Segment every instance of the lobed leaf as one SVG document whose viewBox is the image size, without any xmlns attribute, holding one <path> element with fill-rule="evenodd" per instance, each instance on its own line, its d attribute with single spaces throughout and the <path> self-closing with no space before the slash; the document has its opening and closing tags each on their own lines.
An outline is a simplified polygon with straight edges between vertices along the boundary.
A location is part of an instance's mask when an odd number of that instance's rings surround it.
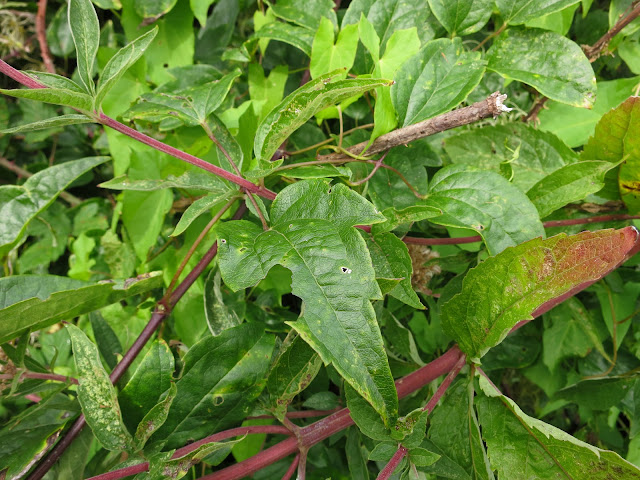
<svg viewBox="0 0 640 480">
<path fill-rule="evenodd" d="M 544 230 L 535 207 L 524 193 L 497 173 L 477 170 L 464 165 L 452 165 L 440 169 L 433 178 L 426 201 L 427 205 L 441 210 L 443 215 L 428 219 L 434 223 L 456 227 L 470 228 L 478 232 L 486 243 L 488 251 L 492 254 L 498 253 L 508 247 L 513 246 L 535 237 L 544 235 Z"/>
<path fill-rule="evenodd" d="M 162 278 L 159 272 L 151 272 L 134 278 L 121 281 L 105 281 L 95 284 L 69 278 L 50 275 L 18 275 L 0 278 L 0 343 L 4 343 L 28 331 L 47 327 L 60 321 L 93 311 L 131 296 L 140 294 L 161 286 Z"/>
<path fill-rule="evenodd" d="M 334 45 L 334 24 L 327 18 L 323 16 L 313 42 L 310 63 L 310 74 L 313 79 L 323 74 L 334 71 L 337 69 L 345 69 L 345 73 L 349 71 L 353 65 L 355 59 L 358 42 L 358 27 L 355 25 L 347 25 L 340 31 L 337 39 Z"/>
<path fill-rule="evenodd" d="M 23 185 L 17 186 L 12 185 L 0 186 L 0 228 L 0 257 L 7 253 L 18 244 L 31 220 L 51 205 L 60 193 L 79 177 L 99 165 L 107 161 L 110 157 L 88 157 L 85 158 L 53 166 L 39 172 L 27 179 Z"/>
<path fill-rule="evenodd" d="M 78 378 L 78 398 L 87 423 L 102 446 L 109 450 L 123 450 L 130 451 L 134 450 L 133 439 L 123 422 L 116 391 L 101 363 L 97 347 L 87 337 L 79 328 L 71 324 L 67 324 L 66 327 L 71 339 Z"/>
<path fill-rule="evenodd" d="M 336 70 L 336 71 L 323 75 L 307 83 L 288 96 L 265 117 L 258 127 L 255 138 L 254 151 L 257 158 L 261 161 L 266 162 L 270 160 L 280 145 L 296 130 L 315 114 L 327 107 L 340 102 L 352 96 L 361 94 L 377 87 L 391 84 L 388 80 L 380 79 L 342 79 L 345 70 Z"/>
<path fill-rule="evenodd" d="M 579 440 L 554 426 L 528 416 L 510 399 L 500 394 L 488 382 L 484 377 L 480 377 L 480 386 L 485 394 L 476 400 L 483 437 L 486 443 L 491 466 L 497 471 L 500 478 L 519 478 L 525 470 L 533 478 L 588 478 L 596 480 L 615 478 L 636 479 L 640 478 L 640 469 L 622 458 L 615 452 L 600 449 Z M 505 449 L 504 444 L 509 444 L 511 448 Z"/>
<path fill-rule="evenodd" d="M 592 108 L 595 99 L 596 81 L 591 64 L 580 47 L 576 43 L 557 33 L 538 29 L 511 28 L 500 35 L 487 53 L 488 69 L 496 72 L 505 78 L 517 80 L 532 86 L 542 94 L 556 101 L 583 108 Z"/>
<path fill-rule="evenodd" d="M 460 38 L 440 39 L 430 41 L 414 56 L 405 62 L 394 77 L 395 83 L 391 90 L 391 97 L 401 125 L 405 126 L 425 120 L 450 110 L 466 99 L 480 81 L 484 73 L 486 64 L 479 52 L 466 51 Z"/>
<path fill-rule="evenodd" d="M 637 245 L 638 233 L 632 226 L 617 230 L 586 231 L 572 236 L 561 234 L 545 240 L 538 238 L 506 250 L 494 257 L 488 259 L 468 273 L 464 279 L 461 291 L 442 307 L 443 330 L 457 341 L 462 351 L 475 359 L 482 357 L 487 350 L 501 342 L 513 327 L 519 322 L 533 319 L 537 314 L 598 280 L 622 263 L 628 254 Z"/>
</svg>

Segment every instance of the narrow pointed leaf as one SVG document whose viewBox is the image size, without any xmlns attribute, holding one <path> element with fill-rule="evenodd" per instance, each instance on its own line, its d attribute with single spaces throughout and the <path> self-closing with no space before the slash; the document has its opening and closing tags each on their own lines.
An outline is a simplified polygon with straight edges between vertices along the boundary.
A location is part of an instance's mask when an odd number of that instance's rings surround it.
<svg viewBox="0 0 640 480">
<path fill-rule="evenodd" d="M 544 230 L 535 207 L 523 192 L 497 173 L 473 169 L 465 165 L 452 165 L 439 170 L 433 178 L 429 188 L 429 193 L 426 201 L 427 205 L 440 209 L 444 215 L 428 219 L 434 223 L 456 227 L 470 228 L 477 231 L 485 241 L 489 252 L 494 255 L 505 249 L 536 237 L 544 235 Z"/>
<path fill-rule="evenodd" d="M 83 88 L 71 79 L 60 75 L 47 72 L 35 71 L 28 71 L 23 71 L 39 82 L 50 88 L 57 88 L 66 90 L 70 90 L 77 93 L 86 93 Z"/>
<path fill-rule="evenodd" d="M 90 0 L 69 0 L 68 15 L 68 21 L 74 43 L 76 47 L 77 69 L 78 73 L 87 93 L 93 95 L 95 88 L 93 81 L 93 74 L 100 38 L 100 28 L 97 16 L 94 8 Z"/>
<path fill-rule="evenodd" d="M 93 168 L 107 161 L 110 157 L 88 157 L 82 159 L 64 163 L 50 167 L 35 174 L 25 181 L 24 185 L 16 186 L 12 185 L 0 186 L 0 239 L 0 257 L 4 255 L 18 243 L 31 220 L 53 203 L 57 196 L 75 180 L 82 175 Z"/>
<path fill-rule="evenodd" d="M 229 192 L 221 195 L 220 194 L 212 193 L 198 199 L 191 204 L 184 212 L 174 230 L 170 236 L 177 236 L 181 234 L 190 226 L 192 222 L 200 216 L 210 210 L 216 205 L 229 198 L 229 194 L 233 192 Z"/>
<path fill-rule="evenodd" d="M 269 161 L 283 141 L 314 115 L 325 108 L 338 103 L 350 97 L 361 94 L 374 88 L 390 84 L 390 80 L 378 79 L 342 79 L 345 70 L 337 70 L 312 80 L 288 96 L 266 116 L 259 126 L 255 137 L 254 150 L 256 157 L 263 162 Z"/>
<path fill-rule="evenodd" d="M 111 89 L 132 65 L 139 59 L 150 44 L 154 39 L 158 31 L 157 26 L 119 50 L 107 63 L 102 71 L 98 82 L 95 100 L 96 108 L 100 106 L 104 98 Z"/>
<path fill-rule="evenodd" d="M 579 440 L 558 428 L 526 415 L 512 400 L 500 394 L 488 383 L 484 377 L 480 377 L 480 386 L 485 393 L 476 400 L 483 437 L 487 445 L 488 453 L 492 468 L 496 470 L 499 478 L 521 478 L 524 471 L 528 472 L 528 478 L 565 478 L 602 480 L 614 478 L 640 479 L 640 469 L 622 458 L 615 452 L 600 449 Z"/>
<path fill-rule="evenodd" d="M 134 437 L 135 450 L 142 450 L 147 441 L 155 432 L 159 428 L 163 425 L 168 415 L 172 403 L 177 393 L 177 386 L 172 382 L 169 389 L 164 396 L 144 417 L 141 421 L 136 430 Z"/>
<path fill-rule="evenodd" d="M 67 320 L 79 315 L 90 312 L 119 301 L 129 296 L 140 294 L 161 286 L 162 278 L 159 272 L 153 272 L 134 278 L 116 282 L 110 281 L 94 284 L 65 277 L 58 277 L 50 275 L 20 275 L 7 277 L 0 279 L 0 343 L 4 343 L 31 329 L 35 330 L 52 325 L 61 320 Z"/>
<path fill-rule="evenodd" d="M 560 168 L 541 180 L 528 191 L 527 195 L 538 210 L 541 219 L 569 203 L 582 200 L 591 194 L 597 192 L 605 186 L 605 174 L 619 164 L 606 161 L 584 161 Z"/>
<path fill-rule="evenodd" d="M 226 193 L 228 189 L 218 177 L 204 173 L 197 171 L 188 171 L 179 176 L 169 175 L 163 179 L 132 180 L 127 175 L 123 175 L 102 183 L 98 185 L 99 187 L 118 190 L 145 191 L 152 191 L 170 188 L 179 188 L 203 190 L 219 195 Z"/>
<path fill-rule="evenodd" d="M 402 68 L 397 71 L 394 78 L 396 83 L 391 90 L 391 96 L 401 125 L 405 126 L 419 122 L 450 110 L 464 100 L 480 81 L 484 73 L 486 64 L 479 52 L 466 51 L 459 36 L 453 39 L 439 39 L 428 42 L 415 56 L 405 62 Z"/>
<path fill-rule="evenodd" d="M 78 374 L 78 398 L 87 423 L 102 446 L 109 450 L 133 450 L 133 439 L 125 427 L 118 402 L 116 391 L 101 363 L 97 348 L 77 326 L 68 323 L 67 330 L 71 339 L 74 355 L 73 356 Z"/>
<path fill-rule="evenodd" d="M 386 217 L 386 221 L 372 226 L 372 233 L 375 235 L 393 230 L 398 226 L 440 216 L 444 213 L 438 208 L 422 205 L 417 205 L 398 210 L 392 207 L 386 209 L 381 213 Z"/>
<path fill-rule="evenodd" d="M 0 93 L 17 98 L 23 98 L 58 105 L 68 106 L 88 113 L 92 111 L 93 99 L 85 93 L 81 93 L 66 89 L 58 88 L 41 88 L 39 89 L 16 89 L 10 90 L 4 89 L 0 89 Z"/>
<path fill-rule="evenodd" d="M 152 442 L 166 443 L 164 448 L 176 448 L 188 442 L 202 438 L 214 431 L 219 431 L 227 426 L 243 419 L 265 386 L 267 370 L 274 345 L 274 336 L 265 334 L 259 323 L 245 324 L 224 331 L 218 336 L 205 338 L 193 346 L 183 358 L 184 365 L 181 377 L 176 383 L 178 392 L 172 404 L 166 421 L 150 440 Z"/>
<path fill-rule="evenodd" d="M 506 250 L 494 257 L 488 259 L 468 273 L 464 279 L 461 291 L 442 307 L 442 319 L 444 331 L 456 340 L 463 351 L 473 358 L 480 358 L 490 348 L 501 342 L 511 329 L 520 321 L 530 320 L 568 296 L 572 295 L 598 280 L 621 264 L 638 241 L 638 231 L 631 226 L 618 230 L 603 230 L 595 232 L 584 232 L 570 236 L 562 234 L 543 240 L 538 238 Z"/>
<path fill-rule="evenodd" d="M 295 26 L 287 23 L 279 22 L 273 22 L 263 26 L 250 38 L 261 39 L 267 39 L 280 41 L 293 46 L 301 50 L 305 54 L 310 57 L 312 53 L 312 47 L 314 31 L 305 27 Z"/>
<path fill-rule="evenodd" d="M 640 138 L 636 133 L 640 127 L 640 97 L 635 96 L 627 99 L 620 105 L 603 116 L 596 126 L 595 134 L 589 140 L 582 154 L 582 159 L 601 160 L 616 163 L 625 160 L 620 167 L 618 178 L 618 185 L 621 196 L 631 214 L 637 214 L 640 210 Z"/>
<path fill-rule="evenodd" d="M 79 124 L 92 123 L 93 121 L 87 116 L 79 114 L 67 114 L 36 122 L 20 125 L 12 128 L 0 130 L 0 133 L 5 134 L 9 134 L 34 131 L 58 127 L 75 124 Z"/>
<path fill-rule="evenodd" d="M 487 53 L 488 69 L 496 72 L 507 79 L 517 80 L 532 86 L 545 96 L 557 101 L 578 107 L 591 108 L 595 100 L 596 86 L 595 76 L 590 63 L 579 45 L 565 37 L 553 32 L 536 29 L 513 28 L 500 35 Z"/>
</svg>

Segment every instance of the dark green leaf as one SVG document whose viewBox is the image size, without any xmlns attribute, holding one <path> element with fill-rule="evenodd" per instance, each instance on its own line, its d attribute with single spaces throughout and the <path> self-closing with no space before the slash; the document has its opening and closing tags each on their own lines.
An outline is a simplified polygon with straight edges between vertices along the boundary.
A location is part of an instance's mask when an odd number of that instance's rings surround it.
<svg viewBox="0 0 640 480">
<path fill-rule="evenodd" d="M 166 343 L 162 341 L 156 341 L 145 355 L 129 381 L 119 394 L 119 402 L 122 408 L 124 421 L 131 431 L 137 428 L 145 416 L 157 405 L 162 403 L 161 396 L 170 389 L 174 368 L 174 358 Z"/>
<path fill-rule="evenodd" d="M 87 422 L 97 439 L 103 447 L 109 450 L 125 450 L 130 451 L 134 450 L 133 439 L 125 427 L 118 402 L 116 391 L 101 363 L 96 345 L 92 343 L 80 329 L 71 324 L 67 324 L 67 330 L 71 339 L 74 355 L 74 359 L 78 375 L 78 398 Z"/>
<path fill-rule="evenodd" d="M 489 0 L 456 0 L 452 1 L 440 0 L 429 0 L 429 5 L 432 11 L 440 23 L 445 27 L 452 37 L 467 35 L 479 31 L 488 21 L 493 9 L 493 2 Z"/>
<path fill-rule="evenodd" d="M 273 413 L 280 421 L 284 421 L 288 406 L 296 395 L 303 391 L 315 377 L 323 363 L 317 353 L 296 334 L 290 334 L 283 343 L 267 380 L 267 388 L 270 398 L 270 405 Z"/>
<path fill-rule="evenodd" d="M 405 126 L 425 120 L 450 110 L 463 101 L 479 83 L 484 73 L 486 63 L 479 52 L 466 51 L 460 38 L 451 39 L 437 39 L 426 44 L 420 52 L 406 62 L 397 72 L 394 78 L 396 83 L 391 90 L 391 96 L 401 125 Z"/>
<path fill-rule="evenodd" d="M 265 25 L 256 32 L 254 34 L 252 38 L 261 39 L 267 39 L 280 41 L 291 45 L 299 49 L 310 57 L 312 52 L 312 44 L 314 31 L 304 27 L 300 27 L 280 22 L 273 22 Z"/>
<path fill-rule="evenodd" d="M 634 387 L 638 380 L 637 377 L 625 376 L 609 376 L 611 377 L 584 380 L 560 390 L 554 395 L 553 400 L 561 399 L 570 402 L 578 404 L 581 408 L 592 410 L 606 411 L 613 407 L 618 406 Z"/>
<path fill-rule="evenodd" d="M 488 251 L 492 254 L 498 253 L 508 247 L 513 246 L 535 237 L 544 235 L 544 230 L 535 207 L 524 193 L 497 173 L 477 170 L 465 165 L 453 165 L 443 168 L 433 177 L 426 202 L 429 206 L 438 208 L 445 213 L 441 216 L 429 219 L 433 223 L 456 227 L 470 228 L 478 232 L 486 243 Z"/>
<path fill-rule="evenodd" d="M 266 116 L 259 126 L 255 138 L 254 149 L 256 157 L 263 162 L 269 161 L 282 142 L 316 113 L 331 105 L 338 103 L 352 96 L 360 94 L 379 86 L 389 85 L 389 81 L 382 79 L 342 79 L 345 70 L 339 70 L 319 77 L 307 83 L 288 96 Z"/>
<path fill-rule="evenodd" d="M 223 294 L 221 287 L 221 279 L 219 270 L 213 268 L 206 279 L 204 290 L 205 315 L 209 329 L 212 335 L 216 336 L 225 330 L 239 325 L 243 320 L 246 307 L 246 303 L 245 292 L 242 290 L 236 293 L 228 294 Z"/>
<path fill-rule="evenodd" d="M 184 365 L 180 379 L 176 383 L 178 392 L 164 424 L 150 440 L 165 443 L 165 448 L 173 448 L 184 445 L 187 441 L 200 439 L 213 431 L 217 431 L 244 418 L 255 400 L 264 388 L 266 381 L 266 374 L 274 344 L 274 336 L 265 334 L 258 323 L 240 325 L 224 331 L 218 337 L 206 337 L 191 348 L 183 359 Z"/>
<path fill-rule="evenodd" d="M 152 191 L 170 188 L 181 188 L 202 190 L 217 194 L 219 199 L 221 193 L 226 193 L 227 189 L 222 181 L 219 177 L 198 171 L 188 171 L 179 176 L 169 175 L 163 179 L 132 180 L 126 174 L 103 183 L 99 184 L 99 187 L 120 190 L 147 191 Z"/>
<path fill-rule="evenodd" d="M 317 30 L 322 19 L 325 17 L 332 21 L 332 23 L 336 24 L 336 16 L 334 10 L 335 4 L 330 0 L 308 0 L 304 2 L 300 2 L 295 0 L 281 0 L 277 2 L 269 2 L 271 10 L 277 17 L 307 28 L 313 31 Z"/>
<path fill-rule="evenodd" d="M 103 69 L 98 82 L 95 102 L 96 108 L 100 107 L 104 98 L 107 94 L 130 67 L 139 59 L 158 33 L 158 28 L 156 27 L 142 35 L 118 51 L 108 62 Z"/>
<path fill-rule="evenodd" d="M 272 267 L 279 263 L 292 271 L 292 293 L 304 301 L 304 315 L 292 325 L 320 355 L 325 363 L 332 363 L 341 375 L 369 401 L 387 422 L 392 421 L 397 411 L 397 401 L 394 388 L 375 315 L 369 299 L 381 297 L 375 279 L 375 274 L 363 239 L 352 227 L 359 224 L 371 224 L 384 218 L 363 198 L 343 185 L 330 186 L 322 181 L 308 181 L 295 184 L 281 191 L 271 207 L 272 226 L 267 232 L 246 221 L 227 222 L 218 228 L 220 267 L 224 282 L 235 290 L 254 285 L 265 276 Z"/>
<path fill-rule="evenodd" d="M 87 93 L 93 96 L 95 92 L 95 87 L 93 80 L 95 61 L 99 45 L 100 37 L 100 29 L 97 16 L 94 8 L 90 0 L 69 0 L 68 17 L 69 25 L 75 46 L 76 46 L 77 70 L 80 79 L 84 86 Z"/>
<path fill-rule="evenodd" d="M 534 478 L 588 478 L 596 480 L 614 478 L 636 479 L 640 478 L 640 470 L 614 452 L 600 449 L 576 439 L 558 428 L 528 416 L 510 399 L 498 393 L 484 378 L 480 376 L 480 385 L 487 396 L 482 396 L 476 400 L 479 412 L 479 417 L 492 468 L 497 470 L 499 478 L 518 478 L 526 470 Z M 504 449 L 505 444 L 511 445 L 511 449 Z"/>
<path fill-rule="evenodd" d="M 620 164 L 607 161 L 583 161 L 575 164 L 568 165 L 557 170 L 542 179 L 526 193 L 529 198 L 536 207 L 542 219 L 554 211 L 570 203 L 582 200 L 591 194 L 597 192 L 605 186 L 605 173 Z"/>
<path fill-rule="evenodd" d="M 532 29 L 518 29 L 509 29 L 498 38 L 487 53 L 488 69 L 498 73 L 505 78 L 517 80 L 532 86 L 545 96 L 557 101 L 578 107 L 591 108 L 595 100 L 596 84 L 594 73 L 590 63 L 580 47 L 574 42 L 554 32 Z"/>
<path fill-rule="evenodd" d="M 109 324 L 99 312 L 90 312 L 89 318 L 98 349 L 102 357 L 105 361 L 109 368 L 113 369 L 118 362 L 117 355 L 122 353 L 122 346 L 117 336 Z"/>
<path fill-rule="evenodd" d="M 169 389 L 154 407 L 149 410 L 137 427 L 134 437 L 135 450 L 140 451 L 146 443 L 156 430 L 162 426 L 166 420 L 172 403 L 177 393 L 177 389 L 175 383 L 171 382 Z"/>
<path fill-rule="evenodd" d="M 417 448 L 412 448 L 409 452 L 409 460 L 417 466 L 424 467 L 431 465 L 440 459 L 440 455 L 420 447 L 415 447 Z"/>
<path fill-rule="evenodd" d="M 442 307 L 443 330 L 457 340 L 462 350 L 473 358 L 481 358 L 489 348 L 499 344 L 517 322 L 533 319 L 536 309 L 563 296 L 572 294 L 608 273 L 621 262 L 636 243 L 638 234 L 633 227 L 617 230 L 603 230 L 596 232 L 585 232 L 570 236 L 562 234 L 543 240 L 538 238 L 506 250 L 494 257 L 488 259 L 468 273 L 464 279 L 462 290 Z"/>
<path fill-rule="evenodd" d="M 358 431 L 355 427 L 349 429 L 347 433 L 347 438 L 345 446 L 345 452 L 351 478 L 365 480 L 369 480 L 369 473 L 367 467 L 367 460 L 364 454 L 363 448 L 361 444 L 361 438 Z"/>
<path fill-rule="evenodd" d="M 352 388 L 345 384 L 345 395 L 350 414 L 355 423 L 363 434 L 374 440 L 381 441 L 391 441 L 390 431 L 383 423 L 379 415 L 365 399 L 361 396 Z"/>
<path fill-rule="evenodd" d="M 52 325 L 61 320 L 70 319 L 78 315 L 90 312 L 119 301 L 131 295 L 137 295 L 159 287 L 163 283 L 159 272 L 153 272 L 131 279 L 119 281 L 106 281 L 94 284 L 65 277 L 28 275 L 5 277 L 0 280 L 0 344 L 13 339 L 29 329 L 39 329 Z"/>
<path fill-rule="evenodd" d="M 372 233 L 376 235 L 393 230 L 400 225 L 419 221 L 440 216 L 443 212 L 439 209 L 434 207 L 423 205 L 417 205 L 398 210 L 391 208 L 386 209 L 381 213 L 386 217 L 386 221 L 372 226 Z"/>
</svg>

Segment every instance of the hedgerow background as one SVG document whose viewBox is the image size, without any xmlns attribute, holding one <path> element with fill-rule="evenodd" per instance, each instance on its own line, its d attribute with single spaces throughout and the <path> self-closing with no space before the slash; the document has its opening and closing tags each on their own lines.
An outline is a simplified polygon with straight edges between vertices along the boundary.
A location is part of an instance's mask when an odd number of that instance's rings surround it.
<svg viewBox="0 0 640 480">
<path fill-rule="evenodd" d="M 0 278 L 0 478 L 244 478 L 410 478 L 415 479 L 640 478 L 640 382 L 638 232 L 632 227 L 640 212 L 640 70 L 640 1 L 488 0 L 241 1 L 237 0 L 43 0 L 0 3 L 0 254 L 4 266 Z"/>
</svg>

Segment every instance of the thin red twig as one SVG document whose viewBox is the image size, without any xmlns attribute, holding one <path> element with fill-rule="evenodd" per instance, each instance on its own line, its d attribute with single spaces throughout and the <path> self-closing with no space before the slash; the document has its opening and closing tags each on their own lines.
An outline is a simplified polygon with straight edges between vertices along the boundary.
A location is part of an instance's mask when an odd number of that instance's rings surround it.
<svg viewBox="0 0 640 480">
<path fill-rule="evenodd" d="M 49 73 L 55 73 L 55 67 L 52 60 L 46 37 L 46 16 L 47 0 L 38 0 L 38 8 L 35 21 L 35 28 L 37 37 L 40 47 L 41 55 L 46 68 Z"/>
<path fill-rule="evenodd" d="M 400 445 L 395 453 L 384 468 L 380 472 L 376 480 L 386 480 L 391 477 L 393 473 L 400 464 L 405 456 L 408 450 L 404 446 Z"/>
</svg>

